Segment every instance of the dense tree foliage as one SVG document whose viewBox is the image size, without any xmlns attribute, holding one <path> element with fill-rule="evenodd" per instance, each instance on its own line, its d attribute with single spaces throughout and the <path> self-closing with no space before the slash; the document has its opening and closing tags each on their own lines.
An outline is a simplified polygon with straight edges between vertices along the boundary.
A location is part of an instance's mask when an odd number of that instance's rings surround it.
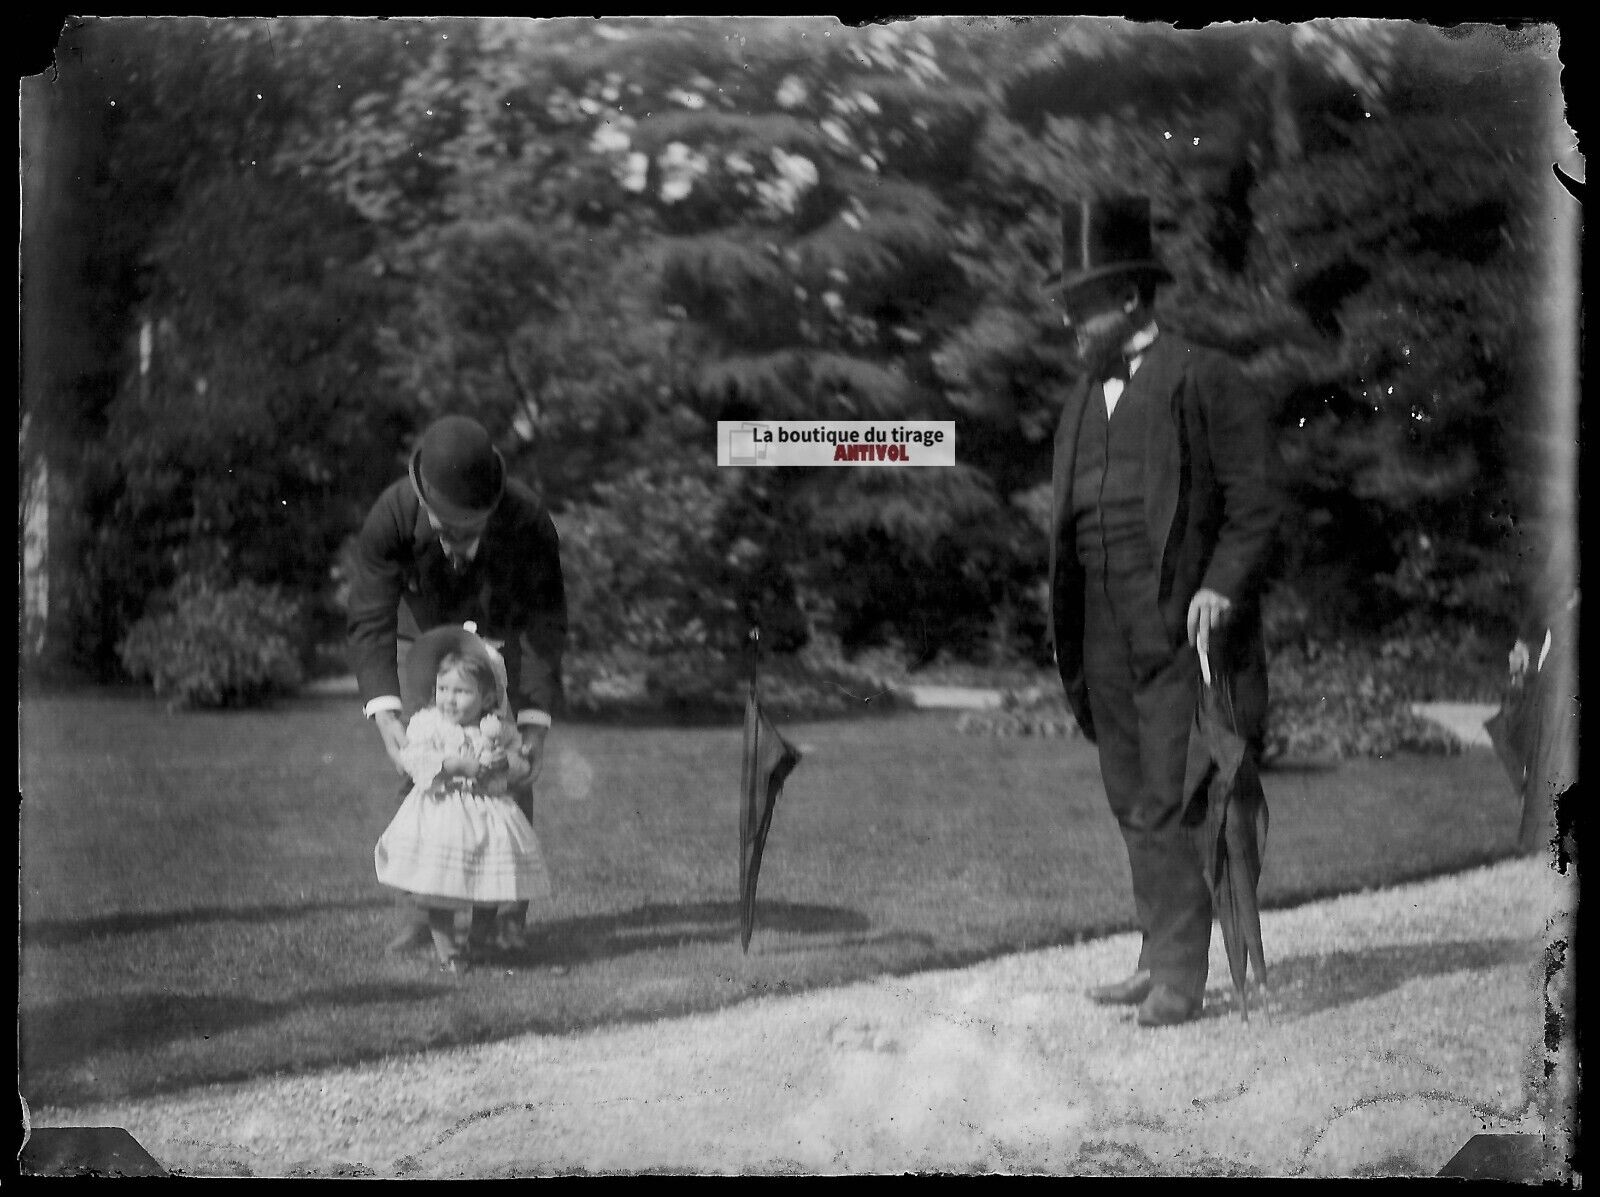
<svg viewBox="0 0 1600 1197">
<path fill-rule="evenodd" d="M 1549 366 L 1535 331 L 1559 131 L 1558 62 L 1535 37 L 1359 20 L 1184 29 L 1095 18 L 926 19 L 853 29 L 825 19 L 150 20 L 77 22 L 63 38 L 59 78 L 24 96 L 43 117 L 23 159 L 58 181 L 25 205 L 25 234 L 55 248 L 24 255 L 25 389 L 32 452 L 80 463 L 71 502 L 76 531 L 65 633 L 84 663 L 115 668 L 114 644 L 151 598 L 184 577 L 278 585 L 309 599 L 308 641 L 337 626 L 339 546 L 428 417 L 450 409 L 478 415 L 556 511 L 573 577 L 576 640 L 622 688 L 736 653 L 753 618 L 775 648 L 897 646 L 908 658 L 1045 659 L 1042 532 L 1054 419 L 1071 378 L 1053 305 L 1038 283 L 1057 258 L 1060 199 L 1111 187 L 1152 194 L 1158 247 L 1178 278 L 1161 307 L 1170 325 L 1235 352 L 1273 403 L 1292 506 L 1280 568 L 1282 603 L 1303 626 L 1367 630 L 1454 618 L 1497 636 L 1513 618 L 1515 549 L 1505 530 L 1535 517 L 1524 413 Z M 712 432 L 717 419 L 954 419 L 960 465 L 951 470 L 717 470 Z M 82 289 L 75 300 L 40 276 L 60 268 Z"/>
</svg>

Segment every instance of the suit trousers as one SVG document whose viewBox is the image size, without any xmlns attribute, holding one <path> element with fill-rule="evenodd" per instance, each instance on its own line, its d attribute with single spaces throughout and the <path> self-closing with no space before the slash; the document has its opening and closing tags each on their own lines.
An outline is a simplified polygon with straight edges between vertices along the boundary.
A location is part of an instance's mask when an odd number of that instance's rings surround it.
<svg viewBox="0 0 1600 1197">
<path fill-rule="evenodd" d="M 1143 554 L 1116 553 L 1087 563 L 1085 589 L 1084 672 L 1105 790 L 1127 848 L 1137 920 L 1143 936 L 1138 967 L 1191 999 L 1203 998 L 1212 920 L 1211 898 L 1192 830 L 1182 824 L 1186 756 L 1198 698 L 1198 656 L 1182 639 L 1175 646 L 1158 610 L 1156 573 Z"/>
</svg>

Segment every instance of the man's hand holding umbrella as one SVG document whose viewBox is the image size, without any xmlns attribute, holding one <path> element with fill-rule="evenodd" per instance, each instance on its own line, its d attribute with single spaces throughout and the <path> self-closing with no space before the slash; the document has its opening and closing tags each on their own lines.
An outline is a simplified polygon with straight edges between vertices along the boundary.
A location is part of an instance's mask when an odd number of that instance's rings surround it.
<svg viewBox="0 0 1600 1197">
<path fill-rule="evenodd" d="M 1223 632 L 1230 617 L 1233 605 L 1230 599 L 1214 590 L 1202 588 L 1192 597 L 1187 614 L 1187 634 L 1189 644 L 1197 649 L 1205 682 L 1209 685 L 1211 681 L 1209 660 L 1213 636 Z"/>
</svg>

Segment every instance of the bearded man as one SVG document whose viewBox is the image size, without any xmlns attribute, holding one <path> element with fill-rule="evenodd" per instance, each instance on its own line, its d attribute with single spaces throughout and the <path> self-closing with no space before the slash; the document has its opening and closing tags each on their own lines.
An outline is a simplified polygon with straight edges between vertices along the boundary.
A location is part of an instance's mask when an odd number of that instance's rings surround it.
<svg viewBox="0 0 1600 1197">
<path fill-rule="evenodd" d="M 1278 504 L 1269 469 L 1270 445 L 1263 405 L 1232 360 L 1162 329 L 1154 310 L 1157 288 L 1172 277 L 1152 254 L 1149 199 L 1139 196 L 1109 196 L 1070 202 L 1062 212 L 1064 267 L 1051 278 L 1082 375 L 1065 404 L 1055 441 L 1050 552 L 1051 624 L 1059 672 L 1076 722 L 1097 748 L 1106 795 L 1126 845 L 1142 945 L 1133 974 L 1089 992 L 1097 1003 L 1135 1005 L 1140 1026 L 1176 1025 L 1198 1017 L 1203 1004 L 1212 916 L 1210 895 L 1192 830 L 1183 822 L 1186 766 L 1203 668 L 1230 676 L 1239 731 L 1258 755 L 1266 704 L 1266 671 L 1258 598 L 1277 522 Z"/>
</svg>

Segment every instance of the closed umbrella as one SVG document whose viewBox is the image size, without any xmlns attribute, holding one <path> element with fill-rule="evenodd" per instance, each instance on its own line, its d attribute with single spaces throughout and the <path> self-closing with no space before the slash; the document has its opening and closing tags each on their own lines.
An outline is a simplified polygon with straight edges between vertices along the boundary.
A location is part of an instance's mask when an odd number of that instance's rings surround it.
<svg viewBox="0 0 1600 1197">
<path fill-rule="evenodd" d="M 1549 839 L 1552 810 L 1576 783 L 1578 759 L 1579 688 L 1574 647 L 1579 601 L 1576 591 L 1552 617 L 1539 656 L 1511 680 L 1500 708 L 1483 725 L 1521 803 L 1517 844 L 1524 850 L 1533 850 Z"/>
<path fill-rule="evenodd" d="M 1533 753 L 1533 737 L 1537 704 L 1534 688 L 1522 677 L 1512 678 L 1505 691 L 1500 706 L 1484 725 L 1492 745 L 1518 796 L 1525 794 L 1528 765 Z"/>
<path fill-rule="evenodd" d="M 741 945 L 747 954 L 754 923 L 755 901 L 760 865 L 775 806 L 785 781 L 801 758 L 800 752 L 781 735 L 762 709 L 759 701 L 756 668 L 753 663 L 745 713 L 740 803 L 740 843 Z M 759 631 L 751 631 L 753 645 L 759 640 Z"/>
<path fill-rule="evenodd" d="M 1190 790 L 1184 822 L 1196 828 L 1203 866 L 1223 940 L 1233 985 L 1240 998 L 1242 1018 L 1248 1020 L 1247 969 L 1253 966 L 1258 983 L 1265 984 L 1267 975 L 1261 931 L 1258 889 L 1269 816 L 1256 760 L 1245 738 L 1239 734 L 1229 679 L 1222 672 L 1212 677 L 1208 668 L 1197 706 L 1190 756 L 1199 758 L 1198 779 Z"/>
</svg>

